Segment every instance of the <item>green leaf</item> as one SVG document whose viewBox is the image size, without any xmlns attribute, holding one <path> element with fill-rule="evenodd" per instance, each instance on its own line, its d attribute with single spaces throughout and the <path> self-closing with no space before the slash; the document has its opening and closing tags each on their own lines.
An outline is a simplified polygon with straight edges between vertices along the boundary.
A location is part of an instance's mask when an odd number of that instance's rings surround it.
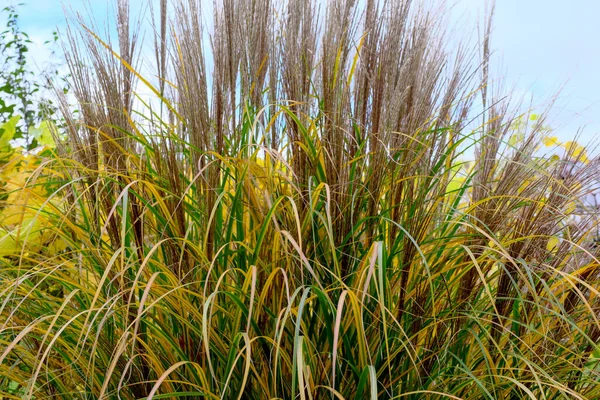
<svg viewBox="0 0 600 400">
<path fill-rule="evenodd" d="M 524 139 L 524 134 L 520 132 L 517 132 L 510 136 L 508 143 L 511 147 L 515 147 L 517 144 L 521 143 Z"/>
<path fill-rule="evenodd" d="M 11 118 L 5 123 L 0 127 L 0 149 L 10 146 L 10 140 L 12 140 L 16 131 L 16 126 L 20 119 L 18 115 Z"/>
<path fill-rule="evenodd" d="M 42 121 L 37 128 L 33 128 L 33 127 L 29 129 L 29 134 L 34 138 L 35 138 L 39 146 L 47 146 L 52 148 L 55 147 L 55 142 L 52 134 L 52 130 L 54 129 L 52 122 L 46 121 Z"/>
</svg>

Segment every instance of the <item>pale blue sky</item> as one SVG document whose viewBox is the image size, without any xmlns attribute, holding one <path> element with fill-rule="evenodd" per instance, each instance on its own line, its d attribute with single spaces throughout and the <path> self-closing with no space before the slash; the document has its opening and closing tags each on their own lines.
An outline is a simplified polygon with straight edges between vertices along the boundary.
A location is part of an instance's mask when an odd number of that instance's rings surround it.
<svg viewBox="0 0 600 400">
<path fill-rule="evenodd" d="M 600 0 L 573 0 L 566 2 L 559 0 L 497 0 L 492 46 L 495 51 L 495 75 L 504 77 L 507 87 L 514 88 L 516 93 L 528 98 L 533 95 L 534 103 L 541 110 L 552 95 L 562 89 L 549 121 L 555 132 L 561 139 L 568 140 L 574 137 L 580 127 L 584 129 L 580 139 L 585 143 L 600 134 L 600 75 L 598 71 L 600 58 Z M 78 11 L 85 10 L 85 0 L 25 0 L 26 6 L 21 8 L 21 21 L 23 29 L 30 34 L 33 40 L 40 43 L 49 38 L 55 27 L 64 28 L 62 3 Z M 482 20 L 485 0 L 448 0 L 449 5 L 455 3 L 452 20 L 476 34 L 476 22 Z M 106 19 L 109 12 L 107 7 L 113 1 L 91 0 L 94 17 L 101 21 Z M 132 0 L 133 8 L 139 7 L 146 0 Z M 41 61 L 47 59 L 46 55 L 36 46 Z"/>
<path fill-rule="evenodd" d="M 557 135 L 566 140 L 571 139 L 582 127 L 581 140 L 587 142 L 600 136 L 600 77 L 598 66 L 600 62 L 600 0 L 497 0 L 492 43 L 495 54 L 496 77 L 502 75 L 509 86 L 525 96 L 534 95 L 534 103 L 542 105 L 562 88 L 549 120 Z M 474 21 L 481 17 L 484 0 L 456 0 L 458 11 L 466 13 L 463 20 Z"/>
</svg>

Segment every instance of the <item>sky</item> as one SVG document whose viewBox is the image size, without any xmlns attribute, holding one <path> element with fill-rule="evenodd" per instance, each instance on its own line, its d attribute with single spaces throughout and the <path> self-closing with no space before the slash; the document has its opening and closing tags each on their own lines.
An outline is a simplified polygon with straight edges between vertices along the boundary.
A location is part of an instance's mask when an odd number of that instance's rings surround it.
<svg viewBox="0 0 600 400">
<path fill-rule="evenodd" d="M 499 79 L 528 105 L 532 99 L 533 111 L 543 111 L 552 99 L 556 98 L 548 123 L 554 130 L 553 134 L 563 141 L 572 140 L 577 134 L 581 143 L 585 144 L 600 137 L 600 75 L 597 68 L 600 63 L 600 23 L 596 20 L 600 14 L 600 0 L 573 0 L 566 2 L 559 0 L 496 0 L 492 39 L 494 78 Z M 63 4 L 77 11 L 85 11 L 86 0 L 22 0 L 27 4 L 21 8 L 20 17 L 22 29 L 29 34 L 36 44 L 31 50 L 37 52 L 39 62 L 43 63 L 48 57 L 41 44 L 48 39 L 56 28 L 64 29 Z M 486 0 L 447 0 L 451 13 L 451 21 L 464 34 L 477 35 L 477 24 L 483 22 Z M 101 22 L 113 13 L 106 7 L 113 1 L 91 0 L 93 17 Z M 132 10 L 138 9 L 145 0 L 132 0 Z"/>
<path fill-rule="evenodd" d="M 492 33 L 492 46 L 495 58 L 496 76 L 503 78 L 508 86 L 527 98 L 533 96 L 533 105 L 539 105 L 540 111 L 558 94 L 548 120 L 556 135 L 566 141 L 579 134 L 581 142 L 586 143 L 600 137 L 600 76 L 597 71 L 600 60 L 600 24 L 597 19 L 600 14 L 600 0 L 497 0 Z M 485 0 L 457 0 L 454 13 L 470 23 L 482 19 Z"/>
</svg>

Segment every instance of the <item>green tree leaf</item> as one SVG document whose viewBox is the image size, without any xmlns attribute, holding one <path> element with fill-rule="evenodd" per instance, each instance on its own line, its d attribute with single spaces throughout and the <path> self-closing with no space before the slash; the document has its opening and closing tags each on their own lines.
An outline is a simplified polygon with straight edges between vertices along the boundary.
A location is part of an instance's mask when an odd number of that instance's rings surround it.
<svg viewBox="0 0 600 400">
<path fill-rule="evenodd" d="M 0 150 L 6 147 L 10 147 L 10 140 L 12 140 L 14 136 L 16 131 L 16 127 L 20 119 L 20 115 L 16 115 L 11 118 L 5 123 L 0 127 Z"/>
<path fill-rule="evenodd" d="M 43 121 L 35 128 L 30 128 L 29 133 L 37 142 L 38 146 L 47 146 L 53 148 L 55 147 L 55 142 L 51 131 L 55 128 L 51 122 L 47 121 Z"/>
</svg>

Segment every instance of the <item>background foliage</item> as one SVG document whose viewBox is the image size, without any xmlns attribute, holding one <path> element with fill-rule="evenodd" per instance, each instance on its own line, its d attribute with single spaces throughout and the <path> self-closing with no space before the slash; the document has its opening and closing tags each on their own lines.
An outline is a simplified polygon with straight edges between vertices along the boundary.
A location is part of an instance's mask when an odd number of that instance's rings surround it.
<svg viewBox="0 0 600 400">
<path fill-rule="evenodd" d="M 17 5 L 9 5 L 3 8 L 1 14 L 6 20 L 1 24 L 7 28 L 0 33 L 0 53 L 2 57 L 2 63 L 0 67 L 0 122 L 4 123 L 13 118 L 19 116 L 12 139 L 18 140 L 26 150 L 31 150 L 45 143 L 38 143 L 38 137 L 41 133 L 34 128 L 43 121 L 60 122 L 52 94 L 55 88 L 60 88 L 67 94 L 68 86 L 65 74 L 60 72 L 60 66 L 49 62 L 42 66 L 36 64 L 36 60 L 30 52 L 30 48 L 33 44 L 28 34 L 21 29 L 19 22 L 19 7 L 25 7 L 25 2 Z M 54 31 L 51 38 L 43 44 L 55 54 L 53 48 L 58 42 L 58 32 Z"/>
</svg>

